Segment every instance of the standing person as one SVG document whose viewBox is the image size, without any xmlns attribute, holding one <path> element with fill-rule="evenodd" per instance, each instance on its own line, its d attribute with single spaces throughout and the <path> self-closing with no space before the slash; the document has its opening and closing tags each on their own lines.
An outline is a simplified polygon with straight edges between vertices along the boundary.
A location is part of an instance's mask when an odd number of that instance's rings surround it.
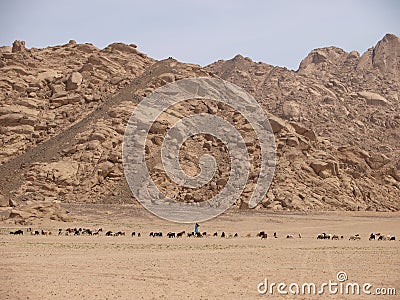
<svg viewBox="0 0 400 300">
<path fill-rule="evenodd" d="M 197 234 L 199 233 L 199 225 L 197 222 L 195 225 L 195 230 L 194 228 L 195 234 Z"/>
</svg>

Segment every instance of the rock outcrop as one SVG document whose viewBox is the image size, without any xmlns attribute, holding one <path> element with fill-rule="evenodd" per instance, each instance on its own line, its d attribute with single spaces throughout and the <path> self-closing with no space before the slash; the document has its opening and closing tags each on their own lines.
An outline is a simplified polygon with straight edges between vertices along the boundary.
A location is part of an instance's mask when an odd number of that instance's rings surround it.
<svg viewBox="0 0 400 300">
<path fill-rule="evenodd" d="M 163 85 L 188 77 L 219 77 L 237 84 L 252 94 L 265 110 L 275 135 L 277 150 L 277 163 L 275 176 L 269 191 L 257 209 L 278 210 L 400 210 L 400 116 L 399 39 L 393 35 L 386 35 L 377 45 L 361 55 L 334 47 L 315 49 L 302 61 L 297 72 L 252 61 L 239 55 L 228 61 L 219 61 L 203 68 L 197 65 L 180 63 L 172 59 L 156 61 L 139 52 L 136 46 L 114 43 L 101 50 L 90 44 L 78 44 L 72 41 L 65 45 L 39 49 L 27 49 L 23 42 L 15 42 L 13 47 L 2 47 L 0 53 L 0 173 L 0 201 L 2 218 L 18 222 L 40 218 L 68 219 L 58 206 L 60 202 L 119 203 L 136 203 L 126 183 L 122 166 L 122 145 L 125 128 L 131 113 L 141 99 Z M 249 124 L 229 107 L 211 101 L 192 99 L 165 111 L 152 126 L 146 145 L 146 161 L 153 180 L 164 193 L 179 201 L 198 202 L 212 197 L 224 187 L 229 175 L 229 159 L 225 147 L 219 140 L 207 135 L 195 136 L 184 143 L 181 150 L 181 163 L 184 170 L 193 176 L 199 173 L 199 156 L 211 153 L 216 159 L 219 170 L 208 184 L 197 190 L 180 187 L 167 176 L 161 162 L 160 150 L 165 132 L 179 120 L 192 113 L 213 113 L 231 122 L 243 135 L 253 165 L 247 184 L 236 206 L 244 209 L 258 180 L 260 148 Z M 51 205 L 39 209 L 39 205 Z"/>
</svg>

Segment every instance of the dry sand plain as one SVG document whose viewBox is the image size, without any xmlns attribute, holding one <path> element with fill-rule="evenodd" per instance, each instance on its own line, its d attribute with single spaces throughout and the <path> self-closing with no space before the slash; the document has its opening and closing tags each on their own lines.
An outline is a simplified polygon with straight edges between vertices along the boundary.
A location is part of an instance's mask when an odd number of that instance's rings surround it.
<svg viewBox="0 0 400 300">
<path fill-rule="evenodd" d="M 124 206 L 76 206 L 69 206 L 71 213 L 81 219 L 75 223 L 40 222 L 31 226 L 35 229 L 49 229 L 53 231 L 53 236 L 12 236 L 7 233 L 14 228 L 23 228 L 2 223 L 1 227 L 0 244 L 1 259 L 0 266 L 0 299 L 260 299 L 264 298 L 307 299 L 400 299 L 400 215 L 396 213 L 323 213 L 301 214 L 230 212 L 212 220 L 200 224 L 201 230 L 211 233 L 224 231 L 229 234 L 239 233 L 239 238 L 190 238 L 184 237 L 180 239 L 152 238 L 148 236 L 150 231 L 193 231 L 192 225 L 171 223 L 157 218 L 142 210 Z M 276 293 L 261 295 L 257 292 L 257 285 L 266 278 L 271 282 L 298 283 L 313 282 L 318 285 L 329 280 L 337 282 L 336 275 L 341 270 L 348 274 L 348 282 L 371 283 L 374 287 L 395 287 L 397 292 L 396 296 L 358 295 L 293 295 L 281 296 Z M 76 227 L 101 228 L 105 230 L 126 231 L 128 236 L 116 237 L 96 236 L 56 236 L 58 228 Z M 368 241 L 369 232 L 379 232 L 396 235 L 397 241 Z M 317 240 L 316 235 L 321 232 L 329 232 L 345 236 L 343 240 Z M 269 233 L 268 239 L 264 240 L 254 237 L 261 229 Z M 349 241 L 349 236 L 358 233 L 363 237 L 360 241 Z M 132 238 L 129 234 L 132 230 L 143 233 L 141 238 Z M 293 234 L 295 239 L 285 239 L 286 234 Z M 272 232 L 278 232 L 279 239 L 272 238 Z M 302 233 L 303 239 L 298 239 L 298 233 Z M 253 236 L 245 237 L 249 232 Z"/>
</svg>

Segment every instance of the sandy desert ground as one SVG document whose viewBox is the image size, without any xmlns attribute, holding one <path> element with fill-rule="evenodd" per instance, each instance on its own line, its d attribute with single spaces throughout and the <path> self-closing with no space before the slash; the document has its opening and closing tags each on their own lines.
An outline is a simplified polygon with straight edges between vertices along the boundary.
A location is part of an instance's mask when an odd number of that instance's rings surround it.
<svg viewBox="0 0 400 300">
<path fill-rule="evenodd" d="M 309 299 L 400 299 L 400 213 L 344 213 L 313 213 L 309 214 L 281 213 L 228 212 L 217 218 L 200 224 L 201 231 L 214 232 L 238 233 L 239 238 L 224 238 L 218 237 L 169 239 L 165 237 L 153 238 L 148 236 L 150 231 L 193 231 L 192 224 L 175 224 L 156 218 L 143 210 L 126 206 L 69 206 L 72 214 L 78 217 L 79 221 L 72 223 L 63 223 L 44 221 L 32 225 L 33 229 L 53 230 L 52 236 L 33 236 L 26 233 L 22 236 L 11 236 L 8 231 L 24 227 L 1 224 L 0 247 L 0 299 L 260 299 L 264 298 Z M 312 282 L 319 285 L 330 280 L 338 282 L 336 276 L 339 271 L 346 272 L 348 278 L 346 282 L 369 283 L 373 286 L 369 291 L 374 292 L 376 287 L 395 288 L 398 295 L 325 295 L 279 295 L 275 289 L 274 294 L 258 294 L 257 285 L 267 277 L 269 283 L 297 283 Z M 69 227 L 104 228 L 104 230 L 125 231 L 128 235 L 119 237 L 93 236 L 57 236 L 58 229 Z M 396 235 L 396 241 L 367 241 L 371 231 Z M 317 240 L 316 235 L 321 232 L 327 232 L 345 236 L 343 240 Z M 268 232 L 268 238 L 263 240 L 254 236 L 261 230 Z M 349 235 L 360 233 L 361 241 L 349 241 Z M 133 230 L 142 234 L 141 238 L 129 236 Z M 294 234 L 294 239 L 284 238 L 288 234 Z M 277 240 L 272 237 L 273 231 L 278 233 Z"/>
</svg>

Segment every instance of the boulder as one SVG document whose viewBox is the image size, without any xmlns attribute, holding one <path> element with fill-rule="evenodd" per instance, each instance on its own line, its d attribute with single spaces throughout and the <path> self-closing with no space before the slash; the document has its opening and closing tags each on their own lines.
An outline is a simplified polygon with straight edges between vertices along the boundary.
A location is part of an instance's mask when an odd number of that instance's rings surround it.
<svg viewBox="0 0 400 300">
<path fill-rule="evenodd" d="M 291 131 L 290 128 L 286 122 L 282 119 L 273 115 L 268 115 L 268 117 L 273 133 L 277 133 L 281 131 L 282 129 L 286 129 L 286 131 Z"/>
<path fill-rule="evenodd" d="M 376 44 L 372 53 L 372 63 L 373 67 L 378 68 L 383 74 L 394 73 L 399 74 L 399 69 L 400 45 L 400 38 L 393 34 L 386 34 L 381 41 Z"/>
<path fill-rule="evenodd" d="M 27 91 L 25 90 L 29 87 L 28 86 L 26 83 L 22 82 L 18 82 L 14 83 L 12 87 L 13 89 L 14 90 L 21 93 Z"/>
<path fill-rule="evenodd" d="M 41 108 L 45 106 L 46 102 L 42 100 L 31 98 L 22 98 L 15 102 L 18 106 L 22 106 L 26 108 L 30 108 L 32 109 L 31 114 L 37 115 L 38 113 L 38 108 Z M 1 107 L 0 110 L 2 109 Z"/>
<path fill-rule="evenodd" d="M 400 182 L 400 169 L 392 168 L 390 171 L 390 175 L 397 181 Z"/>
<path fill-rule="evenodd" d="M 37 120 L 32 116 L 22 115 L 24 114 L 18 113 L 10 113 L 12 114 L 1 115 L 0 118 L 0 124 L 4 126 L 26 125 L 29 125 L 34 126 Z"/>
<path fill-rule="evenodd" d="M 34 132 L 34 127 L 30 125 L 16 125 L 18 126 L 9 127 L 9 131 L 19 134 L 30 134 Z"/>
<path fill-rule="evenodd" d="M 116 85 L 120 83 L 123 79 L 122 77 L 116 76 L 114 77 L 112 77 L 110 81 L 111 84 Z"/>
<path fill-rule="evenodd" d="M 288 145 L 290 147 L 297 147 L 299 145 L 299 141 L 297 137 L 295 136 L 290 136 L 286 138 L 286 145 Z"/>
<path fill-rule="evenodd" d="M 105 50 L 116 50 L 122 52 L 133 54 L 137 54 L 138 52 L 138 50 L 132 45 L 128 45 L 121 43 L 113 43 L 106 47 Z"/>
<path fill-rule="evenodd" d="M 331 47 L 320 48 L 312 50 L 307 56 L 306 58 L 301 61 L 298 72 L 303 72 L 308 70 L 311 71 L 319 68 L 319 65 L 325 65 L 336 61 L 340 59 L 345 59 L 348 54 L 343 50 L 333 46 L 329 46 Z"/>
<path fill-rule="evenodd" d="M 17 207 L 18 205 L 18 203 L 13 199 L 9 199 L 9 206 L 12 207 Z"/>
<path fill-rule="evenodd" d="M 51 97 L 54 98 L 65 97 L 67 94 L 63 85 L 61 84 L 51 84 L 50 86 L 52 93 Z"/>
<path fill-rule="evenodd" d="M 325 161 L 319 160 L 313 160 L 310 164 L 310 166 L 314 171 L 316 174 L 323 178 L 326 178 L 331 176 L 332 175 L 338 175 L 339 171 L 339 167 L 337 162 L 329 160 Z"/>
<path fill-rule="evenodd" d="M 82 98 L 78 95 L 70 95 L 68 96 L 53 98 L 50 100 L 52 104 L 55 104 L 55 106 L 59 106 L 64 105 L 76 103 L 80 101 L 81 99 Z"/>
<path fill-rule="evenodd" d="M 78 168 L 78 163 L 71 161 L 59 161 L 51 163 L 46 164 L 41 166 L 41 169 L 46 178 L 50 178 L 55 183 L 62 186 L 71 185 L 76 179 Z"/>
<path fill-rule="evenodd" d="M 94 70 L 93 64 L 89 63 L 87 63 L 83 65 L 79 70 L 80 73 L 85 72 L 93 72 Z"/>
<path fill-rule="evenodd" d="M 98 165 L 98 175 L 102 176 L 103 178 L 107 177 L 107 176 L 113 169 L 114 165 L 113 163 L 109 161 L 105 161 Z"/>
<path fill-rule="evenodd" d="M 372 169 L 378 169 L 387 164 L 391 161 L 390 160 L 385 154 L 381 153 L 370 153 L 370 156 L 365 158 L 365 159 L 367 163 L 370 167 Z"/>
<path fill-rule="evenodd" d="M 10 46 L 0 46 L 0 53 L 3 54 L 7 54 L 5 53 L 10 54 L 12 51 L 12 47 Z"/>
<path fill-rule="evenodd" d="M 348 60 L 358 60 L 360 58 L 360 54 L 356 51 L 354 50 L 350 52 L 347 57 Z"/>
<path fill-rule="evenodd" d="M 286 101 L 288 102 L 284 102 L 282 106 L 283 116 L 287 119 L 294 119 L 299 118 L 301 114 L 300 112 L 300 108 L 298 103 L 291 101 Z"/>
<path fill-rule="evenodd" d="M 69 77 L 66 83 L 66 89 L 67 91 L 74 90 L 78 89 L 78 88 L 82 83 L 83 77 L 81 73 L 77 72 L 73 72 Z"/>
<path fill-rule="evenodd" d="M 1 68 L 1 71 L 5 73 L 12 72 L 16 74 L 25 76 L 30 75 L 32 74 L 24 68 L 20 66 L 12 65 L 8 66 L 6 66 Z"/>
<path fill-rule="evenodd" d="M 45 70 L 37 75 L 36 81 L 39 82 L 52 82 L 56 79 L 59 79 L 63 77 L 63 75 L 57 71 L 49 69 L 47 70 Z"/>
<path fill-rule="evenodd" d="M 168 129 L 168 124 L 167 122 L 163 122 L 157 121 L 153 123 L 150 129 L 150 133 L 157 134 L 165 134 Z"/>
<path fill-rule="evenodd" d="M 31 109 L 25 106 L 21 105 L 8 105 L 10 106 L 6 106 L 0 107 L 0 115 L 13 114 L 13 113 L 20 114 L 35 116 L 36 116 L 39 114 L 38 110 L 34 109 Z"/>
<path fill-rule="evenodd" d="M 167 83 L 171 83 L 175 81 L 175 75 L 171 73 L 164 73 L 159 76 L 159 80 L 160 78 L 163 82 Z"/>
<path fill-rule="evenodd" d="M 225 186 L 227 182 L 227 179 L 225 178 L 219 178 L 216 182 L 217 186 Z"/>
<path fill-rule="evenodd" d="M 25 220 L 30 218 L 31 217 L 35 217 L 35 214 L 31 212 L 27 211 L 20 210 L 14 209 L 12 209 L 10 213 L 9 218 L 16 219 Z"/>
<path fill-rule="evenodd" d="M 97 150 L 100 146 L 101 142 L 97 140 L 93 140 L 91 141 L 86 144 L 86 148 L 84 149 L 91 151 Z"/>
<path fill-rule="evenodd" d="M 16 40 L 13 42 L 12 49 L 12 53 L 16 53 L 25 51 L 26 50 L 25 45 L 25 41 Z"/>
<path fill-rule="evenodd" d="M 373 105 L 382 106 L 390 104 L 384 97 L 376 93 L 366 91 L 362 91 L 357 93 L 359 97 L 360 97 L 365 99 L 367 104 L 369 105 Z"/>
<path fill-rule="evenodd" d="M 296 133 L 305 137 L 311 141 L 316 141 L 317 139 L 317 137 L 314 131 L 305 127 L 302 125 L 298 123 L 292 122 L 288 123 L 294 128 Z"/>
<path fill-rule="evenodd" d="M 99 140 L 97 141 L 103 142 L 107 139 L 106 138 L 105 134 L 104 134 L 100 132 L 94 132 L 89 136 L 88 141 Z"/>
</svg>

